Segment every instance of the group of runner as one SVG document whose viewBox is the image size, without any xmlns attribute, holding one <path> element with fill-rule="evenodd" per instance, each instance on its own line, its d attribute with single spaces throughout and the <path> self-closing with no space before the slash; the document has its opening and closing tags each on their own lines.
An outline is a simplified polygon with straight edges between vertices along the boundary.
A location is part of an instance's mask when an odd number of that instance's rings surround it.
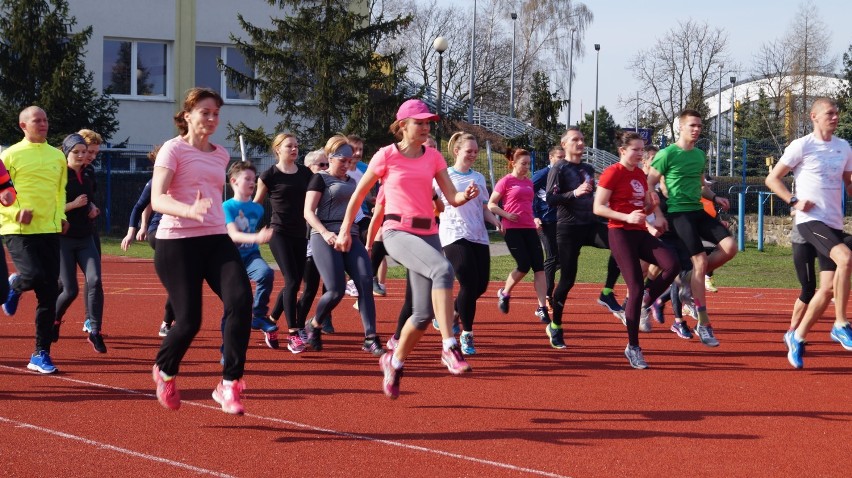
<svg viewBox="0 0 852 478">
<path fill-rule="evenodd" d="M 678 141 L 656 153 L 635 133 L 623 133 L 618 142 L 619 162 L 607 168 L 596 182 L 594 169 L 582 160 L 585 138 L 572 126 L 550 152 L 550 166 L 529 179 L 531 153 L 518 148 L 507 153 L 510 170 L 488 197 L 484 177 L 472 169 L 479 148 L 472 134 L 456 133 L 447 144 L 454 161 L 449 169 L 443 155 L 429 144 L 431 123 L 439 119 L 421 100 L 402 103 L 390 128 L 398 141 L 379 150 L 366 166 L 362 161 L 363 139 L 336 135 L 299 165 L 298 141 L 292 134 L 278 134 L 271 147 L 279 161 L 260 175 L 250 162 L 233 163 L 226 176 L 235 196 L 223 203 L 221 192 L 230 158 L 224 148 L 209 141 L 217 129 L 222 98 L 211 89 L 193 88 L 174 118 L 179 134 L 154 153 L 154 174 L 136 208 L 123 247 L 147 236 L 155 250 L 155 269 L 168 294 L 162 344 L 152 371 L 159 401 L 171 410 L 181 407 L 176 379 L 182 359 L 200 328 L 203 281 L 222 299 L 222 378 L 212 395 L 226 413 L 243 414 L 241 395 L 250 330 L 261 329 L 268 347 L 278 348 L 278 320 L 283 313 L 288 327 L 287 348 L 293 353 L 322 349 L 322 330 L 331 331 L 331 313 L 345 295 L 347 273 L 356 289 L 364 333 L 362 349 L 379 357 L 385 395 L 398 397 L 405 361 L 430 324 L 442 332 L 441 361 L 453 375 L 472 371 L 464 355 L 475 355 L 473 328 L 478 300 L 487 287 L 491 264 L 486 223 L 501 231 L 517 265 L 498 292 L 498 310 L 508 314 L 512 288 L 532 269 L 538 305 L 533 313 L 542 321 L 551 347 L 566 348 L 563 323 L 568 295 L 575 281 L 582 246 L 611 249 L 606 280 L 598 301 L 625 323 L 628 338 L 624 353 L 632 368 L 647 368 L 638 332 L 650 330 L 650 317 L 663 323 L 662 304 L 670 296 L 676 309 L 673 331 L 683 338 L 693 337 L 676 304 L 682 301 L 697 321 L 694 332 L 705 346 L 719 346 L 707 312 L 705 277 L 735 256 L 735 243 L 724 225 L 707 213 L 702 200 L 726 210 L 730 204 L 707 187 L 705 154 L 694 146 L 703 129 L 699 112 L 687 109 L 680 114 Z M 61 168 L 28 169 L 35 157 L 57 157 L 46 143 L 47 117 L 38 107 L 20 113 L 25 140 L 3 152 L 0 176 L 1 231 L 17 268 L 2 310 L 14 314 L 21 292 L 35 289 L 38 298 L 36 348 L 28 368 L 44 373 L 56 372 L 49 353 L 64 312 L 77 289 L 69 271 L 60 275 L 53 258 L 67 248 L 72 272 L 75 261 L 86 269 L 88 294 L 86 331 L 96 351 L 106 352 L 100 333 L 103 302 L 91 223 L 98 211 L 90 202 L 93 188 L 82 173 L 89 145 L 82 136 L 70 135 L 63 145 L 74 188 Z M 791 365 L 801 368 L 806 334 L 835 294 L 836 321 L 830 336 L 852 351 L 852 330 L 845 316 L 852 259 L 842 227 L 840 189 L 852 185 L 852 152 L 846 142 L 832 136 L 837 124 L 837 106 L 823 98 L 813 105 L 814 133 L 791 144 L 765 183 L 796 210 L 795 262 L 803 288 L 785 341 Z M 408 270 L 406 300 L 396 333 L 383 345 L 377 332 L 373 291 L 381 294 L 374 265 L 388 254 Z M 285 281 L 269 313 L 273 274 L 257 248 L 268 242 Z M 153 230 L 138 222 L 147 200 L 159 218 Z M 628 287 L 623 308 L 612 292 L 619 273 Z M 56 244 L 70 220 L 84 231 L 70 235 L 67 246 Z M 258 229 L 267 197 L 271 205 L 271 225 Z M 55 188 L 50 201 L 27 196 L 47 186 Z M 797 196 L 790 193 L 780 178 L 794 172 Z M 324 287 L 313 317 L 308 318 L 320 277 Z M 817 291 L 813 267 L 819 257 L 822 283 Z M 457 298 L 453 296 L 453 281 L 461 283 Z M 52 182 L 44 184 L 46 171 L 53 171 Z M 306 285 L 300 301 L 297 296 L 304 277 Z M 70 213 L 84 206 L 76 221 Z"/>
</svg>

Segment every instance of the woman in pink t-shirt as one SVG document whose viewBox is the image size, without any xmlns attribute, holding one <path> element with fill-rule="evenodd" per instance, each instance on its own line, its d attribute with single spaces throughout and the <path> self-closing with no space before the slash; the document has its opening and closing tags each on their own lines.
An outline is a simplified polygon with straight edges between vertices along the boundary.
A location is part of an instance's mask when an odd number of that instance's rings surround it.
<svg viewBox="0 0 852 478">
<path fill-rule="evenodd" d="M 348 251 L 351 243 L 350 230 L 358 208 L 368 192 L 380 178 L 383 183 L 385 202 L 385 213 L 382 233 L 385 246 L 389 254 L 409 270 L 411 278 L 413 313 L 403 330 L 397 347 L 393 352 L 382 355 L 380 365 L 384 373 L 383 392 L 392 399 L 398 397 L 403 363 L 423 334 L 434 316 L 439 321 L 443 342 L 442 361 L 453 375 L 472 370 L 464 359 L 455 337 L 452 333 L 454 270 L 442 253 L 433 211 L 432 182 L 434 178 L 450 204 L 457 206 L 465 203 L 479 195 L 479 189 L 473 183 L 463 191 L 457 191 L 448 174 L 446 161 L 438 151 L 424 146 L 429 135 L 431 122 L 438 119 L 422 101 L 413 99 L 403 102 L 390 129 L 400 141 L 378 151 L 371 160 L 368 168 L 350 200 L 336 243 L 338 250 Z"/>
<path fill-rule="evenodd" d="M 637 132 L 623 132 L 619 142 L 620 161 L 606 169 L 599 178 L 593 206 L 594 214 L 609 219 L 608 234 L 611 252 L 618 265 L 628 289 L 628 300 L 625 308 L 626 324 L 629 342 L 624 352 L 632 367 L 639 369 L 647 368 L 639 342 L 640 317 L 647 322 L 651 305 L 670 285 L 680 270 L 676 255 L 648 231 L 646 221 L 662 232 L 668 227 L 658 205 L 651 201 L 645 174 L 640 166 L 645 143 Z M 659 266 L 661 272 L 645 288 L 640 260 Z"/>
<path fill-rule="evenodd" d="M 237 247 L 227 234 L 222 203 L 222 192 L 225 181 L 225 173 L 230 157 L 223 147 L 209 141 L 219 124 L 219 110 L 223 103 L 219 94 L 207 88 L 193 88 L 188 92 L 181 111 L 173 117 L 181 135 L 165 142 L 157 155 L 152 179 L 151 200 L 153 209 L 163 215 L 156 233 L 155 269 L 168 294 L 175 313 L 176 322 L 164 339 L 157 355 L 152 375 L 157 386 L 156 395 L 162 406 L 175 410 L 180 407 L 180 396 L 176 386 L 176 378 L 181 361 L 201 326 L 202 310 L 202 286 L 205 281 L 222 300 L 225 312 L 224 320 L 223 379 L 213 391 L 213 397 L 226 413 L 243 414 L 240 394 L 244 388 L 243 375 L 252 317 L 252 291 L 247 273 Z"/>
<path fill-rule="evenodd" d="M 538 307 L 534 314 L 544 323 L 549 324 L 550 319 L 546 305 L 547 286 L 543 263 L 543 251 L 537 232 L 537 227 L 534 221 L 533 202 L 535 193 L 533 183 L 528 176 L 531 162 L 530 153 L 523 149 L 510 149 L 506 154 L 511 171 L 497 182 L 488 203 L 489 210 L 501 218 L 506 244 L 517 265 L 507 278 L 504 287 L 498 290 L 498 306 L 501 312 L 508 315 L 510 295 L 513 288 L 532 269 L 534 273 L 534 282 L 538 303 Z"/>
</svg>

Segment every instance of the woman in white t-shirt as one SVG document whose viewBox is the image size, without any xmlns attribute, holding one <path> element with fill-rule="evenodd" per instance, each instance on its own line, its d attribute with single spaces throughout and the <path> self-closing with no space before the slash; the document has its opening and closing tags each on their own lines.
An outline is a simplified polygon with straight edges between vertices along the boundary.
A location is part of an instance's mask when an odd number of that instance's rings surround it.
<svg viewBox="0 0 852 478">
<path fill-rule="evenodd" d="M 435 181 L 433 187 L 440 200 L 444 203 L 444 210 L 440 213 L 439 237 L 445 255 L 453 266 L 460 288 L 454 304 L 454 314 L 463 326 L 460 338 L 462 352 L 466 355 L 476 354 L 473 338 L 473 323 L 476 310 L 476 301 L 487 289 L 490 276 L 490 257 L 489 238 L 485 223 L 490 223 L 500 230 L 502 225 L 487 208 L 488 196 L 484 194 L 475 199 L 458 206 L 452 206 Z M 457 191 L 465 190 L 469 184 L 475 184 L 482 192 L 487 190 L 484 175 L 471 169 L 477 157 L 478 145 L 474 136 L 468 133 L 456 132 L 449 140 L 448 147 L 455 159 L 454 165 L 446 170 Z M 437 327 L 437 321 L 433 319 L 433 326 Z"/>
</svg>

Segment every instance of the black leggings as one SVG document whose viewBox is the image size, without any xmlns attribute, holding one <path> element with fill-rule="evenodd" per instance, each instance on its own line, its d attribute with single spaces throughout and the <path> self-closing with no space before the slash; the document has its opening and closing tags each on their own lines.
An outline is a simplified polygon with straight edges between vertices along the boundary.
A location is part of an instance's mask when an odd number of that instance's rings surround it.
<svg viewBox="0 0 852 478">
<path fill-rule="evenodd" d="M 461 239 L 453 243 L 443 247 L 444 254 L 451 263 L 460 286 L 458 294 L 455 300 L 455 311 L 459 314 L 462 325 L 464 331 L 472 332 L 477 299 L 485 292 L 489 284 L 490 268 L 490 251 L 488 245 L 475 243 L 465 239 Z"/>
<path fill-rule="evenodd" d="M 560 262 L 561 275 L 553 296 L 553 324 L 561 325 L 564 306 L 568 294 L 575 284 L 580 252 L 583 246 L 591 246 L 602 249 L 609 249 L 609 240 L 607 226 L 602 222 L 582 225 L 559 225 L 557 229 L 557 239 Z M 605 288 L 613 288 L 620 273 L 618 266 L 611 254 L 608 261 Z"/>
<path fill-rule="evenodd" d="M 556 271 L 559 270 L 559 266 L 558 245 L 556 237 L 556 223 L 543 223 L 541 228 L 538 233 L 543 249 L 545 257 L 544 262 L 544 268 L 546 283 L 546 297 L 552 297 L 554 292 Z"/>
<path fill-rule="evenodd" d="M 535 272 L 544 271 L 544 261 L 542 249 L 536 230 L 531 228 L 511 228 L 505 231 L 504 239 L 510 253 L 515 260 L 517 264 L 516 270 L 524 274 L 528 273 L 531 268 Z"/>
<path fill-rule="evenodd" d="M 657 265 L 662 270 L 647 286 L 650 303 L 656 300 L 670 285 L 680 270 L 676 255 L 660 241 L 645 230 L 627 230 L 620 228 L 609 228 L 609 242 L 612 255 L 617 262 L 628 289 L 628 299 L 625 311 L 627 331 L 630 345 L 639 346 L 639 325 L 640 313 L 645 288 L 640 260 Z"/>
<path fill-rule="evenodd" d="M 307 247 L 307 239 L 303 237 L 286 236 L 276 231 L 269 242 L 270 249 L 284 278 L 284 285 L 278 295 L 270 316 L 277 321 L 283 312 L 289 329 L 298 329 L 297 306 L 297 296 L 304 273 Z"/>
<path fill-rule="evenodd" d="M 377 241 L 374 241 L 373 245 L 370 260 L 371 258 L 373 277 L 378 277 L 378 272 L 382 262 L 388 255 L 383 241 Z"/>
<path fill-rule="evenodd" d="M 175 376 L 179 371 L 180 363 L 201 326 L 203 285 L 205 281 L 217 296 L 221 298 L 224 310 L 223 379 L 228 380 L 238 380 L 243 376 L 246 354 L 251 328 L 253 294 L 246 269 L 235 245 L 228 235 L 221 234 L 178 239 L 158 239 L 154 260 L 156 272 L 167 291 L 176 316 L 175 324 L 164 339 L 155 361 L 163 373 Z"/>
<path fill-rule="evenodd" d="M 174 311 L 170 302 L 167 295 L 166 302 L 164 308 L 164 314 L 163 321 L 166 325 L 170 327 L 173 325 L 175 318 Z M 156 251 L 156 243 L 157 245 L 156 233 L 157 229 L 156 228 L 152 229 L 149 229 L 147 235 L 147 240 L 151 248 Z"/>
<path fill-rule="evenodd" d="M 320 282 L 320 275 L 312 256 L 306 258 L 304 274 L 303 275 L 303 286 L 302 293 L 297 302 L 297 328 L 304 328 L 306 320 L 318 291 Z M 326 291 L 325 285 L 322 292 Z"/>
</svg>

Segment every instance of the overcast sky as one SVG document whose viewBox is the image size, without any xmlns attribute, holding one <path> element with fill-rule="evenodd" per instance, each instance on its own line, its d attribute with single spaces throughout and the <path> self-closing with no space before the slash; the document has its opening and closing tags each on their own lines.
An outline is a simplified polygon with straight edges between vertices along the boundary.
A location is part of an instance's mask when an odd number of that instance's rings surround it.
<svg viewBox="0 0 852 478">
<path fill-rule="evenodd" d="M 649 49 L 680 20 L 692 19 L 701 22 L 706 22 L 712 27 L 723 27 L 728 34 L 729 51 L 733 59 L 748 71 L 753 55 L 763 43 L 771 41 L 782 36 L 793 21 L 801 0 L 746 1 L 742 0 L 716 0 L 704 2 L 695 2 L 663 0 L 646 0 L 641 2 L 606 0 L 584 2 L 594 13 L 595 18 L 586 33 L 586 56 L 574 65 L 576 74 L 573 86 L 572 122 L 576 122 L 581 112 L 589 112 L 594 108 L 595 88 L 595 43 L 600 43 L 599 105 L 606 106 L 621 126 L 633 126 L 634 113 L 618 107 L 618 97 L 636 97 L 637 84 L 627 66 L 638 51 Z M 842 55 L 852 43 L 852 31 L 849 22 L 852 17 L 852 3 L 848 0 L 817 0 L 818 15 L 830 31 L 832 42 L 830 54 L 837 57 L 838 72 Z M 444 4 L 463 2 L 472 6 L 474 0 L 438 0 Z"/>
</svg>

